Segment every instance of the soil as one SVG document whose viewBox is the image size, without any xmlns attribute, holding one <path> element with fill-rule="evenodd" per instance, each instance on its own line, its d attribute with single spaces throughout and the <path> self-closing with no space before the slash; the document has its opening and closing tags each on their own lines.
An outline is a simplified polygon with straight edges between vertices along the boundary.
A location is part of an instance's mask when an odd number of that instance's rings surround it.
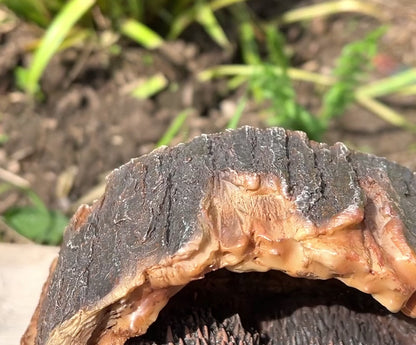
<svg viewBox="0 0 416 345">
<path fill-rule="evenodd" d="M 184 127 L 170 145 L 175 144 L 201 134 L 223 130 L 233 114 L 244 91 L 244 87 L 229 92 L 226 81 L 219 79 L 204 84 L 196 78 L 199 72 L 211 66 L 241 62 L 240 52 L 235 48 L 226 51 L 217 46 L 197 24 L 191 25 L 178 40 L 166 44 L 160 49 L 149 51 L 127 41 L 119 40 L 120 53 L 108 48 L 113 37 L 106 32 L 100 33 L 98 38 L 88 40 L 81 46 L 72 47 L 57 54 L 48 65 L 41 82 L 44 99 L 35 101 L 17 89 L 14 76 L 15 67 L 28 65 L 31 56 L 30 49 L 43 32 L 16 19 L 0 26 L 0 167 L 2 171 L 0 178 L 6 175 L 16 179 L 17 184 L 27 184 L 37 193 L 50 209 L 57 209 L 70 216 L 81 201 L 89 201 L 98 196 L 106 174 L 131 158 L 150 152 L 176 116 L 185 109 L 191 109 Z M 306 23 L 286 25 L 283 29 L 294 66 L 327 75 L 332 69 L 344 45 L 363 36 L 381 24 L 378 20 L 364 15 L 346 13 L 324 18 L 317 18 Z M 350 147 L 386 157 L 416 170 L 416 134 L 392 125 L 357 105 L 352 105 L 345 114 L 334 121 L 324 140 L 329 143 L 343 141 Z M 416 64 L 416 5 L 413 0 L 370 0 L 380 6 L 390 25 L 386 34 L 383 38 L 371 78 L 379 79 Z M 167 88 L 150 99 L 140 100 L 131 96 L 130 91 L 140 80 L 160 72 L 170 81 Z M 290 1 L 264 0 L 250 3 L 257 14 L 264 18 L 278 15 L 289 9 L 320 1 Z M 299 103 L 314 113 L 319 109 L 322 90 L 311 83 L 295 82 Z M 416 124 L 416 96 L 389 96 L 384 102 Z M 267 126 L 258 106 L 253 103 L 248 103 L 239 125 Z M 0 214 L 12 206 L 27 202 L 20 192 L 13 190 L 0 196 Z M 226 9 L 217 13 L 230 39 L 236 39 L 236 29 L 229 26 L 227 19 L 230 14 Z M 21 241 L 22 239 L 3 225 L 3 240 Z M 10 15 L 4 8 L 0 8 L 1 15 Z"/>
</svg>

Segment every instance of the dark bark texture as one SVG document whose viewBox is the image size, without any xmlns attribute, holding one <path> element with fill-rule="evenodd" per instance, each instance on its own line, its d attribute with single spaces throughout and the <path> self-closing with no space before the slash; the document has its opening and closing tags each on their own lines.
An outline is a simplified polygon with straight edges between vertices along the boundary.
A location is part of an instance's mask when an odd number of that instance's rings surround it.
<svg viewBox="0 0 416 345">
<path fill-rule="evenodd" d="M 128 276 L 136 276 L 137 270 L 147 268 L 157 264 L 166 257 L 171 256 L 198 235 L 197 218 L 200 206 L 212 177 L 224 170 L 274 175 L 278 177 L 287 194 L 295 202 L 300 213 L 317 225 L 324 224 L 330 218 L 351 207 L 363 207 L 365 200 L 359 181 L 363 178 L 371 178 L 386 190 L 406 226 L 406 238 L 411 248 L 416 248 L 416 180 L 414 174 L 405 168 L 382 158 L 349 151 L 342 143 L 331 146 L 310 142 L 303 133 L 274 128 L 263 130 L 246 127 L 238 130 L 211 135 L 203 135 L 186 144 L 156 150 L 149 154 L 133 160 L 114 171 L 109 177 L 105 194 L 93 207 L 85 222 L 80 225 L 74 220 L 66 230 L 58 262 L 45 298 L 40 308 L 40 315 L 37 324 L 36 345 L 45 344 L 51 331 L 80 310 L 92 306 L 109 293 Z"/>
</svg>

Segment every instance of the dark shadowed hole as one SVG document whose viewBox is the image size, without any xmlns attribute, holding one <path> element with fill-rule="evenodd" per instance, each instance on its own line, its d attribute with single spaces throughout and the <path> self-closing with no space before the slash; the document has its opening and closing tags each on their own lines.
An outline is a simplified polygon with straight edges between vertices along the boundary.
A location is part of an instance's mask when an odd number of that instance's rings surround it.
<svg viewBox="0 0 416 345">
<path fill-rule="evenodd" d="M 204 279 L 189 284 L 169 301 L 168 305 L 162 310 L 158 318 L 145 335 L 129 340 L 125 345 L 172 344 L 197 345 L 249 344 L 296 345 L 407 345 L 416 343 L 416 321 L 399 314 L 390 313 L 370 296 L 348 287 L 336 280 L 323 281 L 292 278 L 280 272 L 272 271 L 265 273 L 250 273 L 238 274 L 223 270 L 208 274 Z"/>
</svg>

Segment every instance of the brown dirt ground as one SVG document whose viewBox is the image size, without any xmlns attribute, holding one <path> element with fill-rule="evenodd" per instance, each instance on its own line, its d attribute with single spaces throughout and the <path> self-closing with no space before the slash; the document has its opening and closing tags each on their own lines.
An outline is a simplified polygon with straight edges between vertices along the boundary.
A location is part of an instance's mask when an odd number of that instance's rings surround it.
<svg viewBox="0 0 416 345">
<path fill-rule="evenodd" d="M 223 80 L 203 84 L 196 79 L 197 73 L 210 66 L 239 61 L 239 53 L 235 49 L 226 53 L 217 46 L 195 25 L 185 32 L 182 39 L 167 44 L 161 49 L 150 52 L 130 43 L 122 42 L 122 54 L 114 54 L 93 39 L 82 46 L 68 49 L 55 56 L 47 68 L 41 84 L 46 98 L 41 102 L 33 102 L 15 87 L 13 72 L 16 66 L 27 65 L 30 58 L 28 50 L 41 31 L 18 21 L 0 27 L 0 134 L 7 135 L 7 141 L 0 145 L 0 167 L 26 180 L 50 208 L 60 210 L 70 215 L 78 202 L 103 181 L 105 174 L 130 159 L 151 151 L 174 117 L 183 109 L 192 108 L 184 129 L 172 144 L 185 141 L 201 133 L 209 133 L 224 129 L 235 109 L 243 89 L 229 93 Z M 355 14 L 343 14 L 325 18 L 319 18 L 307 23 L 290 25 L 284 28 L 295 66 L 326 74 L 330 72 L 343 46 L 379 25 L 377 19 Z M 393 126 L 355 104 L 345 114 L 334 122 L 325 139 L 329 143 L 344 141 L 351 147 L 387 157 L 416 170 L 416 135 Z M 381 78 L 397 67 L 403 68 L 416 65 L 416 4 L 411 0 L 390 1 L 386 0 L 372 0 L 380 5 L 389 17 L 391 25 L 381 44 L 380 54 L 387 59 L 387 70 L 380 66 L 373 73 L 372 78 Z M 161 71 L 169 79 L 169 87 L 149 100 L 138 100 L 128 94 L 137 80 Z M 321 91 L 312 84 L 296 83 L 299 101 L 311 111 L 319 110 Z M 406 116 L 408 120 L 416 124 L 416 103 L 414 97 L 392 97 L 383 100 Z M 255 3 L 256 11 L 274 15 L 294 5 L 289 0 L 284 7 L 281 2 L 268 0 Z M 241 125 L 266 126 L 256 106 L 250 103 L 242 116 Z M 0 196 L 0 214 L 11 206 L 25 201 L 18 192 L 11 192 Z M 228 12 L 224 11 L 217 15 L 226 24 Z M 229 37 L 235 38 L 235 29 L 229 27 Z M 312 1 L 297 1 L 296 7 Z M 8 237 L 18 238 L 7 231 Z"/>
</svg>

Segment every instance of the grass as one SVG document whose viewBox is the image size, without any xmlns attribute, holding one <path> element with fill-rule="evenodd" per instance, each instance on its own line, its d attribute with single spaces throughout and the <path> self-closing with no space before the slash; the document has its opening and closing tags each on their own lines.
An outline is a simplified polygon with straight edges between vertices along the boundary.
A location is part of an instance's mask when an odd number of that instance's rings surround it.
<svg viewBox="0 0 416 345">
<path fill-rule="evenodd" d="M 198 77 L 201 82 L 207 82 L 214 78 L 225 77 L 231 77 L 238 76 L 241 83 L 235 86 L 240 86 L 242 82 L 248 81 L 254 75 L 260 73 L 263 68 L 261 64 L 256 65 L 244 64 L 236 64 L 232 65 L 220 65 L 205 70 L 199 73 Z M 319 74 L 296 68 L 288 67 L 287 73 L 291 80 L 309 82 L 324 86 L 330 86 L 337 80 L 333 77 Z M 279 66 L 269 65 L 269 72 L 278 76 L 282 74 L 282 70 Z"/>
<path fill-rule="evenodd" d="M 30 68 L 28 69 L 21 68 L 17 70 L 17 83 L 20 86 L 30 94 L 36 94 L 39 90 L 39 80 L 51 58 L 57 51 L 67 35 L 76 22 L 94 5 L 95 0 L 72 0 L 63 6 L 60 12 L 52 22 L 42 39 L 40 44 L 33 57 L 33 60 Z"/>
<path fill-rule="evenodd" d="M 67 2 L 62 0 L 38 0 L 28 1 L 0 0 L 3 3 L 18 15 L 42 27 L 46 27 L 46 31 L 34 53 L 33 60 L 30 66 L 26 68 L 19 68 L 16 72 L 17 83 L 19 87 L 31 95 L 40 94 L 39 81 L 47 65 L 52 57 L 60 48 L 69 46 L 71 30 L 75 32 L 82 28 L 81 32 L 95 34 L 95 27 L 106 26 L 105 21 L 110 22 L 112 30 L 129 38 L 147 49 L 154 49 L 159 47 L 165 42 L 164 38 L 149 26 L 153 20 L 158 23 L 161 32 L 165 31 L 167 39 L 176 38 L 191 22 L 199 23 L 215 43 L 224 48 L 230 47 L 230 42 L 214 14 L 211 2 L 201 0 L 195 1 L 185 0 L 174 2 L 163 0 L 148 2 L 140 0 L 129 0 L 124 3 L 120 1 L 98 0 L 71 0 Z M 97 19 L 92 10 L 94 6 L 106 19 Z M 218 8 L 226 6 L 228 1 L 217 1 L 214 5 Z M 72 44 L 79 44 L 80 40 L 74 40 Z M 82 42 L 82 36 L 78 36 Z"/>
<path fill-rule="evenodd" d="M 237 108 L 234 113 L 227 125 L 227 128 L 230 129 L 236 129 L 238 126 L 242 115 L 247 103 L 247 96 L 245 96 L 241 98 L 238 103 Z"/>
<path fill-rule="evenodd" d="M 382 79 L 360 87 L 356 90 L 357 94 L 364 96 L 371 97 L 380 97 L 399 92 L 399 91 L 404 89 L 408 89 L 415 86 L 416 82 L 416 71 L 415 67 L 410 69 L 407 69 L 391 76 L 387 78 Z"/>
<path fill-rule="evenodd" d="M 148 49 L 155 49 L 161 46 L 164 42 L 163 38 L 143 24 L 133 19 L 126 19 L 122 24 L 120 30 L 123 34 L 130 38 L 144 47 Z"/>
<path fill-rule="evenodd" d="M 139 0 L 114 1 L 104 0 L 0 0 L 18 16 L 44 29 L 44 34 L 34 47 L 30 65 L 16 70 L 17 85 L 31 96 L 41 94 L 41 79 L 51 58 L 61 50 L 82 43 L 91 38 L 99 42 L 98 38 L 102 32 L 111 33 L 113 38 L 110 44 L 101 47 L 101 49 L 122 49 L 121 37 L 141 46 L 150 52 L 163 46 L 167 41 L 179 38 L 190 25 L 198 25 L 212 41 L 225 51 L 234 49 L 234 43 L 230 42 L 229 32 L 221 24 L 224 19 L 224 8 L 231 15 L 227 18 L 237 30 L 239 39 L 237 46 L 242 60 L 235 64 L 215 66 L 200 73 L 198 77 L 200 82 L 208 82 L 215 78 L 227 78 L 230 92 L 238 88 L 245 88 L 233 115 L 228 121 L 226 128 L 238 128 L 247 105 L 256 104 L 266 116 L 266 124 L 307 131 L 310 138 L 321 140 L 334 118 L 343 115 L 352 104 L 357 104 L 368 109 L 386 121 L 411 131 L 416 131 L 415 125 L 408 122 L 402 115 L 382 102 L 380 98 L 394 93 L 412 95 L 416 94 L 416 69 L 409 69 L 383 79 L 369 83 L 368 75 L 372 59 L 377 51 L 379 41 L 386 29 L 384 25 L 386 18 L 379 7 L 365 1 L 351 0 L 328 1 L 291 10 L 267 22 L 257 18 L 247 5 L 245 0 L 180 0 L 176 1 L 162 0 L 149 1 Z M 345 13 L 351 12 L 372 17 L 380 22 L 379 28 L 357 41 L 346 45 L 337 60 L 332 75 L 313 73 L 294 66 L 281 27 L 296 22 L 303 22 L 306 28 L 311 19 Z M 41 243 L 57 244 L 62 236 L 63 215 L 48 209 L 29 186 L 17 185 L 23 181 L 12 178 L 6 186 L 0 186 L 0 194 L 6 192 L 11 185 L 25 195 L 29 206 L 11 208 L 2 216 L 7 223 L 26 236 Z M 322 93 L 322 107 L 318 113 L 313 114 L 298 103 L 295 85 L 298 81 L 315 84 Z M 157 73 L 138 84 L 129 95 L 142 99 L 154 97 L 168 86 L 169 82 L 163 74 Z M 193 110 L 185 109 L 177 114 L 156 146 L 169 145 L 178 134 L 184 131 L 186 121 Z M 7 141 L 7 133 L 0 140 Z M 102 193 L 102 185 L 97 190 Z"/>
<path fill-rule="evenodd" d="M 132 90 L 131 95 L 139 99 L 147 99 L 153 96 L 161 91 L 167 87 L 168 81 L 166 77 L 162 73 L 158 73 L 147 79 L 142 82 Z"/>
<path fill-rule="evenodd" d="M 285 52 L 285 44 L 284 39 L 277 29 L 269 25 L 263 27 L 266 38 L 266 46 L 268 55 L 265 60 L 260 57 L 251 26 L 245 22 L 243 30 L 240 30 L 242 50 L 242 55 L 246 65 L 225 65 L 213 67 L 200 73 L 199 78 L 203 81 L 208 81 L 214 78 L 223 77 L 232 77 L 231 82 L 233 87 L 238 86 L 247 81 L 255 102 L 269 104 L 268 125 L 277 125 L 293 129 L 303 130 L 313 139 L 320 140 L 329 127 L 333 119 L 343 115 L 350 105 L 355 103 L 366 108 L 385 121 L 410 131 L 416 132 L 416 126 L 408 121 L 400 114 L 375 98 L 395 93 L 414 94 L 416 79 L 416 69 L 408 69 L 384 79 L 368 83 L 368 73 L 372 67 L 371 62 L 378 50 L 378 42 L 388 28 L 381 26 L 368 34 L 363 39 L 347 44 L 338 59 L 332 76 L 326 76 L 297 69 L 290 66 L 289 58 Z M 295 90 L 292 84 L 293 80 L 314 83 L 328 88 L 322 96 L 322 110 L 317 114 L 312 114 L 297 103 Z"/>
<path fill-rule="evenodd" d="M 386 30 L 386 27 L 380 27 L 366 35 L 363 39 L 350 43 L 343 48 L 342 52 L 337 61 L 336 66 L 333 72 L 336 81 L 326 93 L 323 98 L 323 103 L 321 112 L 319 116 L 327 125 L 333 117 L 342 115 L 349 105 L 353 103 L 355 90 L 366 80 L 366 73 L 371 67 L 371 62 L 377 52 L 379 40 Z"/>
<path fill-rule="evenodd" d="M 158 142 L 157 141 L 156 147 L 159 147 L 169 145 L 181 129 L 192 110 L 190 109 L 185 109 L 177 115 L 169 126 L 164 134 Z"/>
<path fill-rule="evenodd" d="M 303 7 L 292 10 L 285 13 L 280 17 L 269 22 L 269 24 L 288 24 L 303 21 L 311 20 L 318 17 L 324 17 L 344 13 L 358 13 L 362 15 L 366 15 L 385 22 L 386 17 L 382 10 L 379 7 L 372 3 L 355 0 L 345 0 L 341 1 L 335 0 L 337 1 L 328 1 L 321 3 Z"/>
<path fill-rule="evenodd" d="M 267 24 L 261 26 L 265 40 L 265 56 L 260 55 L 260 48 L 255 35 L 255 27 L 259 27 L 258 23 L 252 22 L 246 6 L 239 4 L 239 9 L 236 15 L 241 22 L 240 27 L 240 38 L 241 52 L 245 65 L 239 66 L 218 66 L 200 73 L 201 80 L 209 80 L 215 76 L 223 75 L 240 76 L 247 76 L 248 86 L 254 101 L 260 104 L 266 104 L 268 117 L 267 123 L 272 126 L 277 126 L 306 131 L 311 139 L 321 140 L 323 135 L 327 130 L 333 118 L 341 116 L 350 105 L 356 101 L 362 104 L 367 100 L 355 96 L 356 89 L 365 81 L 366 72 L 370 69 L 372 59 L 377 52 L 378 42 L 385 31 L 385 27 L 379 27 L 362 39 L 346 45 L 337 61 L 332 77 L 326 77 L 291 68 L 290 59 L 285 50 L 286 45 L 284 36 L 275 25 Z M 295 89 L 293 85 L 293 79 L 297 79 L 330 86 L 323 96 L 322 109 L 319 114 L 312 114 L 297 102 Z M 367 101 L 366 105 L 379 112 L 380 108 Z M 390 113 L 388 117 L 396 124 L 400 122 Z M 363 89 L 368 93 L 368 89 Z"/>
</svg>

